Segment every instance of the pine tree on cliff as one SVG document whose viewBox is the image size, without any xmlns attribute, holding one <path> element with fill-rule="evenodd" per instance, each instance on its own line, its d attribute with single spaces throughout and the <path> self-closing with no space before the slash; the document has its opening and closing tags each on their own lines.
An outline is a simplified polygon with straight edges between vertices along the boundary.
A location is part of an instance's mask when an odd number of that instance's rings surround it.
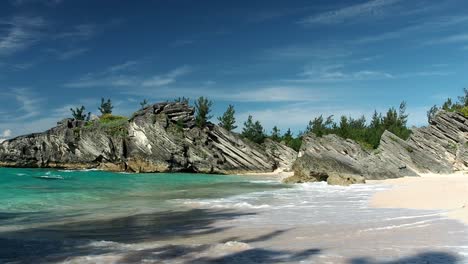
<svg viewBox="0 0 468 264">
<path fill-rule="evenodd" d="M 212 116 L 208 114 L 211 112 L 211 109 L 213 102 L 204 97 L 199 97 L 195 103 L 196 115 L 195 121 L 197 126 L 201 128 L 205 127 L 207 123 L 208 120 L 212 118 Z"/>
<path fill-rule="evenodd" d="M 253 142 L 260 144 L 264 142 L 266 136 L 265 136 L 264 132 L 263 127 L 259 121 L 254 122 L 252 117 L 253 116 L 249 115 L 248 120 L 244 123 L 244 127 L 242 133 L 243 137 L 248 139 Z"/>
<path fill-rule="evenodd" d="M 142 110 L 148 106 L 148 101 L 149 100 L 145 99 L 141 102 L 140 101 L 141 110 Z"/>
<path fill-rule="evenodd" d="M 237 126 L 235 126 L 236 121 L 235 118 L 235 110 L 233 105 L 229 105 L 227 109 L 221 117 L 218 117 L 219 122 L 219 126 L 220 126 L 229 131 L 231 131 L 237 128 Z"/>
<path fill-rule="evenodd" d="M 275 125 L 272 129 L 271 135 L 271 139 L 274 141 L 279 142 L 281 141 L 280 129 L 276 126 Z"/>
<path fill-rule="evenodd" d="M 85 112 L 85 107 L 83 106 L 80 107 L 82 108 L 78 108 L 78 107 L 75 109 L 70 108 L 70 110 L 72 113 L 73 118 L 76 120 L 83 121 L 88 121 L 90 120 L 91 112 L 88 112 L 87 116 Z"/>
<path fill-rule="evenodd" d="M 102 98 L 101 101 L 101 106 L 97 109 L 103 114 L 101 115 L 112 114 L 113 105 L 112 104 L 111 99 L 108 99 L 106 102 L 104 98 Z"/>
</svg>

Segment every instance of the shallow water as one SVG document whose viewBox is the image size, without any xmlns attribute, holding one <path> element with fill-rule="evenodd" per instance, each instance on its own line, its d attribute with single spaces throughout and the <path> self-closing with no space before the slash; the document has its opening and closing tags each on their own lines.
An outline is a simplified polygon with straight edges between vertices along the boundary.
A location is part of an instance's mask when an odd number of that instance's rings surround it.
<svg viewBox="0 0 468 264">
<path fill-rule="evenodd" d="M 368 199 L 376 192 L 390 187 L 382 185 L 357 185 L 349 188 L 329 186 L 321 183 L 287 186 L 267 179 L 231 176 L 192 174 L 129 174 L 94 171 L 68 171 L 29 169 L 0 169 L 0 248 L 0 262 L 37 263 L 67 262 L 74 263 L 330 263 L 468 263 L 468 230 L 466 226 L 447 218 L 444 211 L 430 211 L 368 208 Z"/>
</svg>

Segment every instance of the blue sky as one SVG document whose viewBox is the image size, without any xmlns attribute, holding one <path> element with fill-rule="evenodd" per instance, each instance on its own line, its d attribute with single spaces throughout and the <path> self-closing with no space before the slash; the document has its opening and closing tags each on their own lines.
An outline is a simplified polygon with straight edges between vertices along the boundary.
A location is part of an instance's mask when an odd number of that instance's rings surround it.
<svg viewBox="0 0 468 264">
<path fill-rule="evenodd" d="M 426 109 L 448 97 L 455 97 L 467 86 L 468 30 L 468 4 L 463 1 L 396 0 L 338 1 L 204 1 L 186 0 L 156 1 L 129 1 L 11 0 L 0 2 L 0 139 L 27 133 L 42 131 L 52 126 L 59 120 L 70 115 L 69 107 L 84 105 L 95 114 L 101 97 L 112 98 L 117 114 L 130 115 L 144 98 L 154 102 L 185 96 L 192 98 L 205 95 L 214 101 L 214 116 L 220 115 L 230 103 L 235 105 L 239 127 L 250 113 L 262 122 L 267 130 L 276 124 L 284 131 L 289 127 L 296 131 L 303 130 L 310 119 L 318 115 L 370 115 L 374 110 L 383 111 L 391 106 L 397 106 L 403 100 L 407 101 L 411 125 L 426 125 Z"/>
</svg>

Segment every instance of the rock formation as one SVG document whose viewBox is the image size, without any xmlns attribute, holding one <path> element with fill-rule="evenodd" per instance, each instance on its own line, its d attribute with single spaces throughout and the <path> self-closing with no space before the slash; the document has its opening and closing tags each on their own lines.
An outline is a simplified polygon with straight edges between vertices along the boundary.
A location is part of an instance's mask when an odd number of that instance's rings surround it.
<svg viewBox="0 0 468 264">
<path fill-rule="evenodd" d="M 367 179 L 376 179 L 393 178 L 407 176 L 416 176 L 421 173 L 450 173 L 455 171 L 468 169 L 468 120 L 463 114 L 442 111 L 433 119 L 428 127 L 418 128 L 413 129 L 410 138 L 405 141 L 387 131 L 382 136 L 379 147 L 375 150 L 366 150 L 354 141 L 347 139 L 343 139 L 335 135 L 329 135 L 319 138 L 312 134 L 306 135 L 303 140 L 303 144 L 294 165 L 295 177 L 286 181 L 291 182 L 308 180 L 313 181 L 324 181 L 332 174 L 344 174 L 361 175 Z"/>
<path fill-rule="evenodd" d="M 275 142 L 268 142 L 264 145 L 259 145 L 248 141 L 218 126 L 209 123 L 205 128 L 195 127 L 194 109 L 184 103 L 159 103 L 136 112 L 127 122 L 120 126 L 109 127 L 96 125 L 97 121 L 89 122 L 66 119 L 58 123 L 57 127 L 51 129 L 45 132 L 23 136 L 3 142 L 0 146 L 0 166 L 27 167 L 49 167 L 74 169 L 93 168 L 115 171 L 151 172 L 173 172 L 178 171 L 216 173 L 270 172 L 279 167 L 292 167 L 294 151 L 283 145 Z"/>
</svg>

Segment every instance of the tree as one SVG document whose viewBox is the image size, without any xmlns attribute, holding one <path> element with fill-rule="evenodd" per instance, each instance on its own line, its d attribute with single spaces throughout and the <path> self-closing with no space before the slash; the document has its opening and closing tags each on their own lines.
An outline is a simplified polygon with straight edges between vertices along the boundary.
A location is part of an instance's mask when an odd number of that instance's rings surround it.
<svg viewBox="0 0 468 264">
<path fill-rule="evenodd" d="M 283 134 L 283 139 L 286 143 L 287 142 L 293 139 L 293 136 L 290 128 L 288 128 L 288 129 L 284 135 Z"/>
<path fill-rule="evenodd" d="M 199 97 L 195 103 L 196 112 L 196 116 L 195 121 L 197 126 L 201 128 L 205 127 L 208 120 L 212 118 L 212 116 L 208 114 L 211 112 L 212 102 L 206 98 L 202 96 L 203 97 Z"/>
<path fill-rule="evenodd" d="M 101 98 L 101 106 L 97 109 L 103 114 L 101 115 L 112 114 L 112 110 L 113 108 L 112 104 L 111 99 L 108 99 L 106 102 L 104 98 Z"/>
<path fill-rule="evenodd" d="M 183 97 L 179 97 L 177 98 L 173 101 L 180 103 L 188 105 L 190 100 L 188 99 L 190 98 Z"/>
<path fill-rule="evenodd" d="M 273 141 L 280 142 L 281 140 L 280 129 L 276 126 L 274 126 L 271 133 L 271 138 Z"/>
<path fill-rule="evenodd" d="M 437 113 L 440 109 L 436 106 L 438 105 L 434 105 L 434 106 L 430 108 L 430 109 L 427 113 L 428 123 L 432 123 L 431 122 L 435 117 Z"/>
<path fill-rule="evenodd" d="M 444 103 L 442 106 L 442 109 L 446 111 L 451 111 L 453 110 L 453 106 L 452 99 L 450 98 L 448 98 Z"/>
<path fill-rule="evenodd" d="M 219 126 L 223 127 L 224 128 L 229 131 L 231 131 L 237 128 L 237 126 L 235 126 L 236 121 L 235 118 L 235 110 L 233 105 L 229 105 L 227 109 L 221 117 L 218 117 L 219 122 Z"/>
<path fill-rule="evenodd" d="M 147 99 L 145 99 L 141 102 L 140 103 L 141 109 L 143 109 L 147 107 L 148 103 Z"/>
<path fill-rule="evenodd" d="M 266 137 L 264 133 L 263 127 L 259 121 L 253 121 L 253 118 L 250 114 L 246 122 L 244 122 L 244 127 L 242 132 L 242 136 L 247 139 L 248 139 L 253 142 L 260 144 L 264 142 L 265 137 Z"/>
<path fill-rule="evenodd" d="M 88 121 L 90 120 L 91 112 L 88 112 L 87 116 L 85 112 L 85 107 L 83 106 L 80 107 L 82 108 L 78 108 L 78 107 L 75 109 L 70 108 L 70 110 L 72 113 L 73 118 L 76 120 L 84 121 Z"/>
<path fill-rule="evenodd" d="M 320 116 L 313 119 L 314 120 L 309 121 L 309 124 L 306 129 L 306 133 L 314 133 L 316 136 L 321 137 L 324 135 L 328 134 L 328 133 L 330 129 L 333 124 L 333 115 L 327 117 L 326 121 L 324 121 L 323 116 L 324 115 L 320 115 Z"/>
<path fill-rule="evenodd" d="M 463 89 L 464 94 L 463 95 L 458 97 L 460 105 L 461 105 L 461 108 L 467 106 L 468 106 L 468 89 L 466 88 Z"/>
</svg>

